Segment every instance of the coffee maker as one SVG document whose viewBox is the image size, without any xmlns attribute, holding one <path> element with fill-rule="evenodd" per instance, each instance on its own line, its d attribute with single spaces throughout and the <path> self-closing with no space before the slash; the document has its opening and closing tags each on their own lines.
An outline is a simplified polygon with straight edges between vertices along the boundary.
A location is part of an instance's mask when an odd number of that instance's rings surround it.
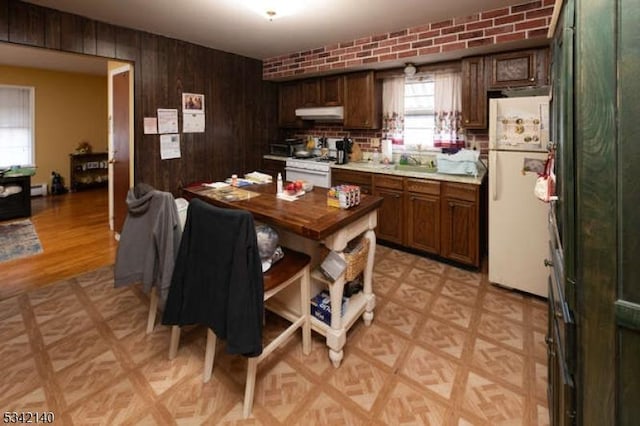
<svg viewBox="0 0 640 426">
<path fill-rule="evenodd" d="M 336 152 L 337 164 L 347 164 L 349 155 L 351 152 L 353 142 L 350 138 L 345 137 L 341 140 L 336 141 Z"/>
</svg>

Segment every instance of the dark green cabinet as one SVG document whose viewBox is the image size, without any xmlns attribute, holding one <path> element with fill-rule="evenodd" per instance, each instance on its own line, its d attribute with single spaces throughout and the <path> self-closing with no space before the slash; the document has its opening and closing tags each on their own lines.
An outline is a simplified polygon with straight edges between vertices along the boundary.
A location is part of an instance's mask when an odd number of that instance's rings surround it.
<svg viewBox="0 0 640 426">
<path fill-rule="evenodd" d="M 609 1 L 605 0 L 565 0 L 552 41 L 552 124 L 551 135 L 557 145 L 558 202 L 552 207 L 558 221 L 558 232 L 564 255 L 561 263 L 564 273 L 560 286 L 565 292 L 567 309 L 575 318 L 575 343 L 568 339 L 560 352 L 554 344 L 563 339 L 552 325 L 547 336 L 550 351 L 565 361 L 565 378 L 573 382 L 573 389 L 565 387 L 556 372 L 550 369 L 549 386 L 551 420 L 553 425 L 635 425 L 640 417 L 640 275 L 640 216 L 637 208 L 640 191 L 640 145 L 636 142 L 640 129 L 640 51 L 637 44 L 640 39 L 640 3 L 634 0 Z M 550 315 L 558 316 L 557 310 L 550 309 Z"/>
</svg>

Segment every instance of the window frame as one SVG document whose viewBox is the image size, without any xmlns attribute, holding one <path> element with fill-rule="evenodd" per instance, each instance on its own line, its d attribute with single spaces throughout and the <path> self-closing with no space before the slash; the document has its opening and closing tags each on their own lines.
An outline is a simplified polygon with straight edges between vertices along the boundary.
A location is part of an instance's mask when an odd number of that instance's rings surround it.
<svg viewBox="0 0 640 426">
<path fill-rule="evenodd" d="M 423 147 L 432 148 L 434 147 L 435 113 L 435 80 L 431 74 L 427 74 L 425 75 L 417 75 L 410 78 L 406 78 L 404 83 L 405 91 L 404 95 L 405 105 L 403 113 L 404 115 L 403 141 L 401 145 L 406 149 L 412 149 L 418 147 Z M 430 92 L 432 93 L 425 95 L 415 95 L 415 97 L 423 96 L 427 96 L 432 99 L 431 108 L 408 110 L 407 107 L 407 93 L 407 86 L 411 85 L 424 84 L 426 83 L 430 84 L 432 86 Z M 423 143 L 407 142 L 407 127 L 408 117 L 424 117 L 426 120 L 431 122 L 431 127 L 411 127 L 417 131 L 423 130 L 432 135 L 430 141 L 426 141 Z"/>
<path fill-rule="evenodd" d="M 35 126 L 35 86 L 31 86 L 8 84 L 0 84 L 0 89 L 10 88 L 11 89 L 21 89 L 29 91 L 29 125 L 30 135 L 29 139 L 30 151 L 30 158 L 27 163 L 19 164 L 14 164 L 0 165 L 0 167 L 18 166 L 25 167 L 34 167 L 36 163 L 36 140 L 35 135 L 36 131 Z M 2 152 L 2 147 L 0 147 L 0 152 Z"/>
</svg>

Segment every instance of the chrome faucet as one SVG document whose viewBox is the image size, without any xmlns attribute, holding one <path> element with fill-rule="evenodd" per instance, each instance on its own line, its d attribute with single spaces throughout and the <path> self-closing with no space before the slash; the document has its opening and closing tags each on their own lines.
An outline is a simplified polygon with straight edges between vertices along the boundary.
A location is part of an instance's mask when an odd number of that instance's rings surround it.
<svg viewBox="0 0 640 426">
<path fill-rule="evenodd" d="M 421 161 L 412 156 L 408 155 L 407 157 L 407 161 L 411 160 L 412 161 L 417 165 L 421 165 Z"/>
</svg>

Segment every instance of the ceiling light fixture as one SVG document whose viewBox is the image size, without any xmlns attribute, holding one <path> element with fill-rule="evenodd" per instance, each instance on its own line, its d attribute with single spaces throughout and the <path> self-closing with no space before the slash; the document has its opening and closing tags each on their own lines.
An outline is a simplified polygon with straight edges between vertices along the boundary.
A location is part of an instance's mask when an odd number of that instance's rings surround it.
<svg viewBox="0 0 640 426">
<path fill-rule="evenodd" d="M 270 21 L 278 20 L 284 17 L 294 14 L 299 11 L 302 7 L 299 0 L 243 0 L 242 4 L 246 7 Z"/>
<path fill-rule="evenodd" d="M 410 77 L 414 76 L 416 73 L 416 68 L 412 63 L 408 63 L 406 64 L 405 65 L 404 72 L 405 76 Z"/>
</svg>

